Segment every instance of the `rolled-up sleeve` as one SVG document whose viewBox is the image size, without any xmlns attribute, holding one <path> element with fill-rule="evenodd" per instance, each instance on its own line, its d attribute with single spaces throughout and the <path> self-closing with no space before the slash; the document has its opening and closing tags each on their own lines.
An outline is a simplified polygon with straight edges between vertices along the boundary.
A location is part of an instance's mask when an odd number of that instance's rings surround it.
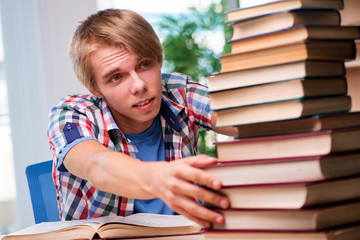
<svg viewBox="0 0 360 240">
<path fill-rule="evenodd" d="M 48 135 L 50 146 L 56 166 L 59 171 L 67 171 L 63 164 L 63 160 L 70 149 L 79 143 L 88 140 L 96 140 L 97 132 L 92 120 L 92 112 L 96 111 L 93 102 L 84 97 L 76 96 L 67 96 L 51 109 L 49 116 Z"/>
</svg>

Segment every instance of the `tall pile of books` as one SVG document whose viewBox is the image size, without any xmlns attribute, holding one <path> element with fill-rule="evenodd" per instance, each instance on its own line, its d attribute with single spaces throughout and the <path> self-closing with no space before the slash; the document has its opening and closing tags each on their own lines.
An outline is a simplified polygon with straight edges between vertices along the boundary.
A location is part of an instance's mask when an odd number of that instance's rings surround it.
<svg viewBox="0 0 360 240">
<path fill-rule="evenodd" d="M 229 197 L 232 207 L 226 210 L 216 209 L 224 214 L 226 221 L 225 225 L 216 225 L 204 232 L 204 239 L 338 239 L 347 240 L 360 239 L 360 112 L 350 112 L 351 100 L 347 95 L 347 88 L 344 62 L 355 58 L 355 39 L 359 38 L 359 28 L 355 26 L 342 26 L 339 11 L 343 6 L 342 0 L 277 0 L 270 3 L 228 12 L 227 17 L 233 28 L 233 36 L 230 42 L 233 52 L 219 56 L 222 66 L 221 71 L 209 77 L 209 86 L 211 107 L 217 115 L 216 127 L 232 126 L 238 128 L 238 138 L 231 141 L 216 142 L 219 164 L 206 168 L 207 171 L 221 178 L 224 186 L 220 191 Z"/>
</svg>

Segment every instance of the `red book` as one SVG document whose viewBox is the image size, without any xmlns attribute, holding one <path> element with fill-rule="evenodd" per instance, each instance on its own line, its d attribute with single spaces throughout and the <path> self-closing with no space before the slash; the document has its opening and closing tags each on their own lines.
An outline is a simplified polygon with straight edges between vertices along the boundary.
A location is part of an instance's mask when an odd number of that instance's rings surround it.
<svg viewBox="0 0 360 240">
<path fill-rule="evenodd" d="M 360 221 L 360 201 L 355 202 L 350 202 L 333 205 L 329 205 L 316 208 L 298 209 L 228 209 L 216 209 L 224 215 L 225 219 L 225 223 L 221 225 L 215 224 L 212 228 L 217 229 L 252 230 L 267 231 L 289 231 L 293 230 L 298 231 L 323 230 L 349 224 L 353 224 Z"/>
<path fill-rule="evenodd" d="M 223 186 L 240 185 L 269 184 L 273 184 L 291 182 L 307 182 L 346 177 L 352 176 L 360 174 L 360 152 L 348 152 L 348 153 L 319 156 L 314 156 L 290 158 L 267 159 L 243 161 L 225 162 L 203 168 L 204 170 L 215 176 L 219 177 L 222 181 Z"/>
<path fill-rule="evenodd" d="M 243 8 L 238 8 L 227 12 L 227 19 L 229 22 L 242 21 L 261 16 L 274 13 L 298 9 L 309 9 L 307 8 L 316 9 L 343 9 L 343 0 L 328 0 L 324 1 L 312 0 L 281 0 L 283 1 L 275 0 L 271 1 L 267 1 L 267 4 L 263 4 L 257 5 L 251 7 Z"/>
<path fill-rule="evenodd" d="M 356 128 L 351 128 L 332 130 L 325 130 L 321 131 L 279 135 L 272 136 L 244 138 L 231 141 L 219 142 L 215 143 L 217 146 L 217 150 L 218 158 L 220 162 L 245 160 L 260 159 L 283 158 L 312 156 L 315 155 L 326 155 L 331 153 L 335 153 L 360 150 L 360 127 L 354 127 Z"/>
<path fill-rule="evenodd" d="M 360 225 L 354 225 L 350 226 L 346 226 L 339 228 L 335 228 L 327 230 L 319 231 L 254 231 L 232 230 L 211 230 L 213 229 L 204 230 L 202 234 L 204 240 L 225 240 L 229 239 L 234 240 L 234 239 L 241 240 L 272 240 L 276 239 L 297 240 L 303 239 L 310 240 L 316 239 L 319 240 L 349 240 L 360 239 Z"/>
<path fill-rule="evenodd" d="M 220 192 L 228 197 L 231 203 L 231 208 L 262 209 L 298 209 L 319 206 L 326 204 L 333 204 L 353 200 L 360 199 L 360 176 L 348 178 L 344 178 L 332 180 L 323 180 L 311 182 L 294 182 L 271 184 L 247 185 L 226 186 L 221 189 Z M 211 205 L 207 204 L 211 209 Z"/>
</svg>

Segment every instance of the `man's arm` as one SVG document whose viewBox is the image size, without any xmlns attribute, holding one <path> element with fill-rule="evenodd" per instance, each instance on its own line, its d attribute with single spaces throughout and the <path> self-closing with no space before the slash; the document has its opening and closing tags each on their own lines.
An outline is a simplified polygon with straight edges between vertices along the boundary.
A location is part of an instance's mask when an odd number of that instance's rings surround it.
<svg viewBox="0 0 360 240">
<path fill-rule="evenodd" d="M 228 199 L 205 188 L 198 186 L 202 185 L 210 189 L 217 190 L 221 188 L 221 181 L 217 178 L 198 168 L 216 163 L 216 159 L 205 155 L 195 156 L 172 162 L 143 162 L 120 152 L 115 152 L 108 149 L 101 144 L 94 140 L 90 140 L 81 142 L 72 148 L 67 154 L 64 159 L 64 164 L 68 171 L 77 176 L 90 181 L 96 189 L 116 194 L 116 195 L 139 199 L 161 198 L 166 204 L 175 211 L 202 225 L 207 226 L 212 222 L 223 223 L 224 219 L 222 215 L 198 204 L 195 199 L 211 203 L 219 207 L 225 208 L 229 207 L 229 203 Z"/>
</svg>

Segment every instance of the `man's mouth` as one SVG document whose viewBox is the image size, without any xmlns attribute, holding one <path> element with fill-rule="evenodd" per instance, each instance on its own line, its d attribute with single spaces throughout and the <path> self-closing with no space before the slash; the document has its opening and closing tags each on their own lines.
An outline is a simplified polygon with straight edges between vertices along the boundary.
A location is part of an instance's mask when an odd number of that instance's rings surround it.
<svg viewBox="0 0 360 240">
<path fill-rule="evenodd" d="M 146 105 L 150 103 L 153 99 L 149 99 L 147 100 L 134 105 L 134 107 L 141 107 Z"/>
</svg>

